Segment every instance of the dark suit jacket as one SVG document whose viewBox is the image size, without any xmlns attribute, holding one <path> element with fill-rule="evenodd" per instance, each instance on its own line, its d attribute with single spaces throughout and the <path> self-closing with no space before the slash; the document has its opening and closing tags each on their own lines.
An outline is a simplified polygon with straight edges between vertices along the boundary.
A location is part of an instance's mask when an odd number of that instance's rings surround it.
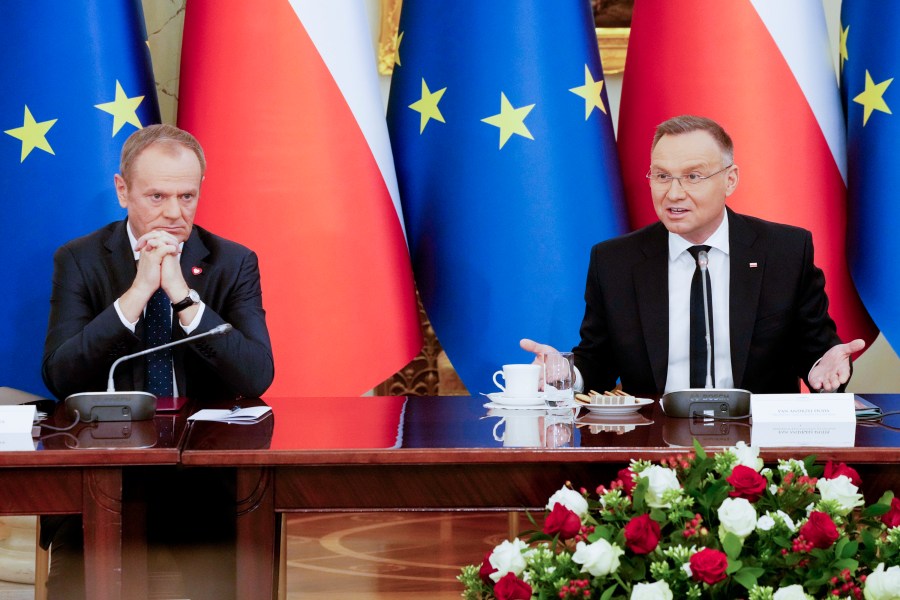
<svg viewBox="0 0 900 600">
<path fill-rule="evenodd" d="M 192 335 L 197 335 L 225 322 L 231 323 L 235 329 L 229 333 L 174 347 L 173 356 L 178 393 L 194 398 L 224 399 L 237 396 L 258 397 L 268 388 L 274 377 L 273 357 L 263 309 L 257 256 L 247 248 L 210 233 L 195 225 L 183 248 L 180 264 L 186 281 L 206 305 L 202 319 Z M 42 369 L 45 385 L 60 399 L 77 392 L 106 390 L 109 367 L 117 358 L 143 349 L 143 318 L 138 323 L 134 334 L 122 324 L 112 304 L 133 284 L 136 268 L 124 221 L 119 221 L 63 245 L 55 254 L 51 308 Z M 139 357 L 123 363 L 115 370 L 116 390 L 144 390 L 145 360 Z M 187 337 L 177 322 L 173 327 L 173 339 Z"/>
<path fill-rule="evenodd" d="M 809 231 L 738 214 L 728 209 L 730 249 L 730 347 L 734 385 L 755 393 L 786 393 L 799 391 L 799 378 L 806 378 L 812 365 L 831 347 L 840 343 L 833 320 L 828 315 L 823 272 L 814 265 L 812 236 Z M 658 222 L 637 231 L 596 245 L 592 250 L 585 295 L 586 307 L 581 329 L 581 343 L 574 349 L 577 365 L 585 381 L 585 389 L 610 390 L 620 377 L 624 390 L 641 395 L 662 395 L 666 383 L 668 359 L 668 231 Z"/>
</svg>

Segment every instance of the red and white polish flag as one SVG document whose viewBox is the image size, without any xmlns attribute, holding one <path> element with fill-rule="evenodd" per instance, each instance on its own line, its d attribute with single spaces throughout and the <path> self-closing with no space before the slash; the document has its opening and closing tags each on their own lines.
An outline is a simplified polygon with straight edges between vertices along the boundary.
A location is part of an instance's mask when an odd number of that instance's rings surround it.
<svg viewBox="0 0 900 600">
<path fill-rule="evenodd" d="M 179 95 L 178 125 L 194 134 L 203 145 L 209 163 L 196 223 L 253 249 L 259 256 L 265 309 L 275 357 L 275 381 L 266 396 L 329 395 L 361 395 L 400 369 L 416 355 L 422 344 L 411 266 L 404 233 L 396 180 L 365 9 L 361 1 L 260 0 L 255 2 L 190 1 L 186 8 Z"/>
</svg>

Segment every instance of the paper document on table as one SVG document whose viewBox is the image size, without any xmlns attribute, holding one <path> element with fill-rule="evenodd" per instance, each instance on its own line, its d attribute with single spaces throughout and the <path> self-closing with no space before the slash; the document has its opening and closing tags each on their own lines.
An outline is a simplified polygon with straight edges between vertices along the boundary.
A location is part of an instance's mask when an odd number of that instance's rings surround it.
<svg viewBox="0 0 900 600">
<path fill-rule="evenodd" d="M 242 424 L 250 424 L 259 422 L 264 417 L 271 412 L 271 408 L 267 406 L 252 406 L 254 407 L 236 408 L 231 410 L 219 409 L 203 409 L 188 417 L 188 421 L 212 421 Z"/>
</svg>

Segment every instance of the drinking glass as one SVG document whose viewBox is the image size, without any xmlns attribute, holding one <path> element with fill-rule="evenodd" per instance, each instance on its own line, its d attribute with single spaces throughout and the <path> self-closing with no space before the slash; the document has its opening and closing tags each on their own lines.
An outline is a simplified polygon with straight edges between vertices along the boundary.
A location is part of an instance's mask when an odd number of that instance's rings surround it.
<svg viewBox="0 0 900 600">
<path fill-rule="evenodd" d="M 545 402 L 550 406 L 558 406 L 574 403 L 574 355 L 570 352 L 554 352 L 542 353 L 542 360 L 544 368 L 543 387 Z"/>
</svg>

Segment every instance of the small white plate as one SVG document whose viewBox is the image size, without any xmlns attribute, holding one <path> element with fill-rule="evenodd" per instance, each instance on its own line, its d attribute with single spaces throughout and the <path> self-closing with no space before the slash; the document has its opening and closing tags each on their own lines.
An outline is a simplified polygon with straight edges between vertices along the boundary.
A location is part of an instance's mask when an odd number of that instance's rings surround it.
<svg viewBox="0 0 900 600">
<path fill-rule="evenodd" d="M 643 398 L 635 398 L 636 403 L 624 405 L 600 405 L 577 403 L 577 404 L 593 413 L 607 415 L 622 415 L 632 413 L 637 411 L 641 408 L 653 402 L 651 399 Z"/>
<path fill-rule="evenodd" d="M 491 400 L 492 404 L 506 408 L 515 407 L 535 408 L 536 407 L 545 407 L 546 403 L 543 397 L 509 397 L 505 396 L 500 392 L 484 394 Z"/>
</svg>

